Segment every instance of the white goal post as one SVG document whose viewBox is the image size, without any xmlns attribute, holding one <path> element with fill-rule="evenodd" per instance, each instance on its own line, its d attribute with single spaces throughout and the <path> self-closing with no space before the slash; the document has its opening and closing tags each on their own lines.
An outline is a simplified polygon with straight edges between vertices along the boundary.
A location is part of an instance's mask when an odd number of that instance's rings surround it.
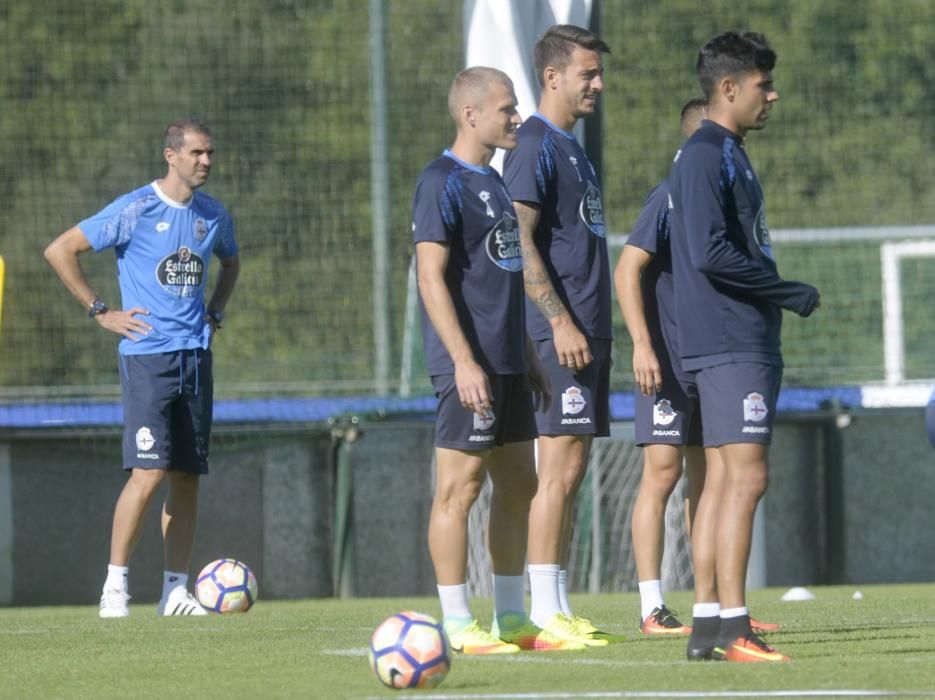
<svg viewBox="0 0 935 700">
<path fill-rule="evenodd" d="M 905 383 L 905 353 L 901 263 L 904 258 L 935 257 L 935 238 L 926 240 L 911 240 L 895 242 L 886 242 L 881 245 L 882 284 L 885 381 L 887 385 L 896 385 Z"/>
</svg>

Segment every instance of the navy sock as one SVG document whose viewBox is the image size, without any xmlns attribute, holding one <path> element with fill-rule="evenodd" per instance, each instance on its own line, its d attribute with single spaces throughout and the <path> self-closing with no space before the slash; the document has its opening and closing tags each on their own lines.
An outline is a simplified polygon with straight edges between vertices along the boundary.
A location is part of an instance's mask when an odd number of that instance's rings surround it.
<svg viewBox="0 0 935 700">
<path fill-rule="evenodd" d="M 721 618 L 720 625 L 720 632 L 718 640 L 719 646 L 725 647 L 739 637 L 744 637 L 751 632 L 749 618 L 749 614 L 726 618 Z"/>
<path fill-rule="evenodd" d="M 718 616 L 710 617 L 693 617 L 692 632 L 689 641 L 689 647 L 696 649 L 707 648 L 715 646 L 718 640 L 721 626 L 721 618 Z"/>
</svg>

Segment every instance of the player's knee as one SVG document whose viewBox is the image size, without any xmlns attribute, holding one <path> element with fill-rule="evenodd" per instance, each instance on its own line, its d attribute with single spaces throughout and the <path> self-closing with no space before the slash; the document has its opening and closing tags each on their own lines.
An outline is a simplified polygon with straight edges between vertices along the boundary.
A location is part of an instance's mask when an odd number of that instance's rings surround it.
<svg viewBox="0 0 935 700">
<path fill-rule="evenodd" d="M 672 492 L 677 484 L 681 474 L 681 466 L 677 463 L 661 462 L 663 463 L 645 463 L 642 478 L 644 487 L 652 493 L 666 499 Z"/>
<path fill-rule="evenodd" d="M 528 509 L 530 503 L 537 493 L 538 481 L 536 474 L 532 470 L 514 473 L 507 483 L 494 483 L 494 497 L 499 499 L 505 506 L 513 510 Z"/>
<path fill-rule="evenodd" d="M 165 480 L 167 473 L 165 469 L 150 469 L 134 468 L 131 473 L 128 485 L 136 489 L 147 496 L 151 495 L 161 484 Z"/>
<path fill-rule="evenodd" d="M 751 468 L 733 479 L 733 488 L 735 492 L 747 499 L 754 499 L 758 500 L 766 492 L 768 485 L 768 473 L 765 468 L 759 469 L 755 469 Z"/>
<path fill-rule="evenodd" d="M 554 500 L 566 500 L 573 496 L 577 489 L 578 479 L 574 478 L 574 474 L 561 474 L 547 477 L 539 476 L 537 491 L 537 495 L 543 495 L 547 498 Z"/>
<path fill-rule="evenodd" d="M 449 515 L 466 517 L 479 496 L 483 483 L 480 481 L 471 480 L 449 485 L 447 488 L 437 490 L 434 501 L 434 507 Z"/>
</svg>

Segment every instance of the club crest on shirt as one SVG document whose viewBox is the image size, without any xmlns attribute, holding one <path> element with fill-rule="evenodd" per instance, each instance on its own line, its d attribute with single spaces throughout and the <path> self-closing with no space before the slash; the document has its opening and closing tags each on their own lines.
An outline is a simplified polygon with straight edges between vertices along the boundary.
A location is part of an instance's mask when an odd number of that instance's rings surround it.
<svg viewBox="0 0 935 700">
<path fill-rule="evenodd" d="M 755 218 L 753 235 L 758 246 L 765 255 L 773 260 L 773 254 L 770 235 L 765 212 L 765 204 L 761 204 L 760 208 Z"/>
<path fill-rule="evenodd" d="M 164 232 L 170 228 L 170 223 L 163 221 L 156 224 L 155 229 L 158 233 Z"/>
<path fill-rule="evenodd" d="M 159 283 L 169 293 L 179 297 L 186 297 L 193 296 L 203 283 L 205 266 L 204 262 L 199 255 L 186 246 L 182 246 L 174 253 L 162 259 L 157 265 L 156 276 Z"/>
<path fill-rule="evenodd" d="M 761 422 L 766 419 L 768 413 L 768 409 L 762 394 L 755 392 L 750 392 L 743 401 L 744 422 Z"/>
<path fill-rule="evenodd" d="M 677 415 L 676 411 L 672 408 L 671 403 L 668 399 L 661 399 L 653 405 L 653 424 L 665 426 L 669 425 L 674 421 Z"/>
<path fill-rule="evenodd" d="M 587 403 L 580 388 L 576 386 L 570 386 L 563 392 L 561 397 L 562 403 L 562 413 L 566 415 L 574 415 L 580 413 L 586 407 Z"/>
<path fill-rule="evenodd" d="M 516 219 L 510 212 L 504 212 L 500 220 L 491 228 L 486 237 L 485 246 L 489 259 L 499 267 L 509 272 L 517 272 L 522 271 L 523 265 L 521 250 L 519 230 Z"/>
<path fill-rule="evenodd" d="M 582 220 L 593 234 L 601 238 L 606 238 L 606 232 L 600 191 L 593 183 L 589 183 L 579 205 L 579 214 Z"/>
<path fill-rule="evenodd" d="M 491 218 L 495 218 L 495 214 L 493 209 L 489 203 L 491 197 L 490 193 L 484 190 L 478 193 L 479 199 L 485 204 L 486 210 L 486 215 Z"/>
<path fill-rule="evenodd" d="M 200 217 L 195 220 L 194 229 L 194 236 L 196 241 L 201 242 L 206 238 L 208 232 L 206 222 Z"/>
</svg>

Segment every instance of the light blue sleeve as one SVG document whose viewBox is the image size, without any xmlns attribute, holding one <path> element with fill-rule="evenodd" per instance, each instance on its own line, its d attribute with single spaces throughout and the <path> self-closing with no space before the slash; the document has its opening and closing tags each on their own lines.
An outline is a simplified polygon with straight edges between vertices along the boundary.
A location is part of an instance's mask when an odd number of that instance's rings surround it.
<svg viewBox="0 0 935 700">
<path fill-rule="evenodd" d="M 134 198 L 129 195 L 123 195 L 96 214 L 82 221 L 78 225 L 93 248 L 98 251 L 128 243 L 146 201 L 144 197 Z"/>
<path fill-rule="evenodd" d="M 213 249 L 214 254 L 221 259 L 228 258 L 237 255 L 239 248 L 236 240 L 233 222 L 228 212 L 223 208 L 219 217 L 218 232 L 215 238 Z"/>
</svg>

